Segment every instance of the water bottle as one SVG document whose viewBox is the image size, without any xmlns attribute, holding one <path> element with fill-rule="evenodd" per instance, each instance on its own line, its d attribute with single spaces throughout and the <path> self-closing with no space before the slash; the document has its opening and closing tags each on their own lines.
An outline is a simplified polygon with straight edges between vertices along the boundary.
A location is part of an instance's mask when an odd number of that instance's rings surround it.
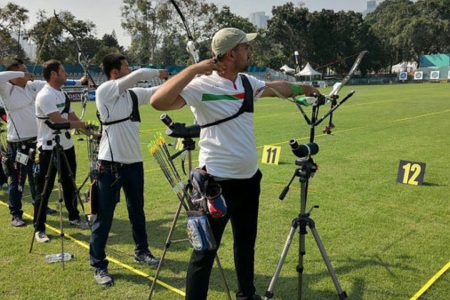
<svg viewBox="0 0 450 300">
<path fill-rule="evenodd" d="M 296 97 L 295 100 L 298 103 L 304 106 L 308 106 L 316 103 L 317 98 L 313 97 Z"/>
<path fill-rule="evenodd" d="M 45 256 L 45 259 L 47 263 L 51 263 L 60 262 L 64 259 L 64 261 L 68 261 L 74 258 L 74 255 L 70 253 L 66 252 L 64 253 L 49 254 Z"/>
</svg>

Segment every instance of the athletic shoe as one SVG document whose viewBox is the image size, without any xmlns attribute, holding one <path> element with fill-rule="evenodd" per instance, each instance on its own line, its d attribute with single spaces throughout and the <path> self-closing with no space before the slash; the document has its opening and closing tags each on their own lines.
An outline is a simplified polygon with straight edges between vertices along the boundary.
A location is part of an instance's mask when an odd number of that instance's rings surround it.
<svg viewBox="0 0 450 300">
<path fill-rule="evenodd" d="M 21 227 L 26 225 L 22 218 L 22 217 L 14 215 L 12 216 L 11 225 L 14 227 Z"/>
<path fill-rule="evenodd" d="M 262 300 L 262 297 L 260 295 L 254 294 L 255 295 L 248 297 L 250 296 L 244 296 L 238 295 L 241 293 L 238 293 L 236 297 L 237 300 Z"/>
<path fill-rule="evenodd" d="M 98 284 L 102 286 L 111 286 L 114 284 L 113 279 L 109 274 L 107 270 L 108 269 L 96 269 L 94 274 L 94 278 L 97 284 Z"/>
<path fill-rule="evenodd" d="M 46 243 L 50 241 L 49 237 L 47 236 L 45 232 L 41 231 L 37 231 L 35 234 L 35 238 L 37 242 L 44 243 Z"/>
<path fill-rule="evenodd" d="M 53 215 L 57 213 L 57 211 L 53 209 L 52 209 L 49 207 L 47 207 L 46 214 L 49 215 Z M 32 198 L 31 203 L 34 207 L 35 203 L 35 200 L 33 199 Z"/>
<path fill-rule="evenodd" d="M 47 207 L 47 209 L 46 214 L 49 215 L 53 215 L 57 213 L 57 211 L 53 209 L 52 209 L 49 207 Z"/>
<path fill-rule="evenodd" d="M 81 219 L 72 220 L 68 223 L 71 223 L 69 224 L 83 230 L 88 229 L 89 229 L 89 224 L 85 221 L 80 218 Z"/>
<path fill-rule="evenodd" d="M 156 266 L 159 264 L 160 260 L 160 259 L 154 256 L 149 252 L 145 252 L 140 254 L 135 254 L 134 258 L 135 262 L 146 264 L 152 266 Z"/>
</svg>

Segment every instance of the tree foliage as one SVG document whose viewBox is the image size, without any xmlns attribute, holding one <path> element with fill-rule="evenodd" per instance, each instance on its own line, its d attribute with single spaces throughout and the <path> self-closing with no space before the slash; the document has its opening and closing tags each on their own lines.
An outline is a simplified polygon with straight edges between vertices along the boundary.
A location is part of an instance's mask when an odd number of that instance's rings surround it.
<svg viewBox="0 0 450 300">
<path fill-rule="evenodd" d="M 450 52 L 450 0 L 421 0 L 414 2 L 407 0 L 386 0 L 380 4 L 376 11 L 368 15 L 365 21 L 370 27 L 374 35 L 379 38 L 382 42 L 383 51 L 382 55 L 388 58 L 390 64 L 413 59 L 417 60 L 419 56 L 424 54 L 445 53 Z"/>
<path fill-rule="evenodd" d="M 128 52 L 130 59 L 136 63 L 143 64 L 154 63 L 154 58 L 155 52 L 163 37 L 164 31 L 168 26 L 168 23 L 170 19 L 170 12 L 168 9 L 168 3 L 155 1 L 133 0 L 124 0 L 122 8 L 122 27 L 132 36 L 132 42 Z"/>
<path fill-rule="evenodd" d="M 59 19 L 73 32 L 74 36 L 67 31 L 56 19 L 53 15 L 48 16 L 46 10 L 41 10 L 38 14 L 38 20 L 34 27 L 29 32 L 29 37 L 38 45 L 37 62 L 43 62 L 52 58 L 57 59 L 64 63 L 76 63 L 78 60 L 78 51 L 76 41 L 77 39 L 83 52 L 87 57 L 92 58 L 98 50 L 96 39 L 93 34 L 95 26 L 92 22 L 79 20 L 71 13 L 67 11 L 59 12 Z"/>
<path fill-rule="evenodd" d="M 12 59 L 18 57 L 28 60 L 27 59 L 24 52 L 22 48 L 16 39 L 11 36 L 11 32 L 19 32 L 22 27 L 28 20 L 28 10 L 25 8 L 10 2 L 3 7 L 0 6 L 0 63 L 8 63 Z"/>
<path fill-rule="evenodd" d="M 191 63 L 185 49 L 187 40 L 186 30 L 179 16 L 170 2 L 166 2 L 135 0 L 124 0 L 122 8 L 122 27 L 132 36 L 132 42 L 129 51 L 129 57 L 131 61 L 141 64 L 161 64 L 161 62 L 175 64 L 180 63 L 182 64 Z M 177 2 L 185 17 L 187 25 L 195 41 L 207 41 L 210 37 L 214 27 L 214 19 L 217 9 L 215 4 L 208 3 L 203 0 L 186 0 Z M 202 43 L 201 48 L 203 55 L 206 49 Z"/>
<path fill-rule="evenodd" d="M 308 62 L 325 74 L 329 69 L 343 74 L 349 69 L 355 56 L 362 50 L 369 50 L 369 54 L 359 67 L 362 73 L 383 70 L 398 62 L 408 60 L 417 60 L 421 54 L 450 53 L 450 0 L 386 0 L 380 3 L 376 10 L 364 18 L 360 13 L 328 10 L 310 11 L 303 5 L 288 3 L 273 7 L 272 12 L 273 17 L 269 20 L 267 29 L 258 29 L 246 19 L 233 13 L 228 6 L 219 7 L 204 0 L 176 0 L 186 20 L 186 24 L 198 46 L 201 60 L 210 57 L 210 44 L 213 34 L 218 30 L 225 27 L 236 27 L 246 32 L 258 31 L 259 37 L 252 43 L 254 64 L 278 69 L 283 64 L 294 65 L 294 51 L 300 52 L 300 64 L 304 66 Z M 183 65 L 192 63 L 186 50 L 187 36 L 185 27 L 180 17 L 170 1 L 132 0 L 124 0 L 121 8 L 122 26 L 132 38 L 131 46 L 126 50 L 119 44 L 114 32 L 105 35 L 100 39 L 95 37 L 95 26 L 92 22 L 79 19 L 67 10 L 59 13 L 60 19 L 74 32 L 75 38 L 60 25 L 53 16 L 44 11 L 39 11 L 37 22 L 28 33 L 29 38 L 35 42 L 38 48 L 38 63 L 54 57 L 65 63 L 76 63 L 78 59 L 77 40 L 90 63 L 100 64 L 105 54 L 114 52 L 127 54 L 131 64 L 174 65 Z M 0 58 L 2 63 L 16 56 L 24 57 L 24 53 L 11 33 L 23 27 L 28 20 L 28 9 L 8 2 L 4 7 L 0 6 Z"/>
<path fill-rule="evenodd" d="M 57 59 L 64 63 L 76 64 L 78 61 L 78 56 L 79 50 L 76 42 L 80 45 L 81 51 L 91 64 L 100 64 L 104 55 L 113 52 L 120 52 L 124 51 L 123 47 L 119 46 L 115 34 L 108 35 L 104 35 L 102 39 L 98 39 L 94 36 L 95 26 L 91 21 L 85 21 L 77 19 L 73 14 L 67 11 L 63 11 L 58 14 L 58 18 L 70 29 L 71 33 L 52 15 L 48 16 L 46 11 L 42 10 L 38 12 L 38 21 L 29 32 L 29 37 L 36 43 L 38 50 L 36 62 L 41 63 L 52 58 Z"/>
</svg>

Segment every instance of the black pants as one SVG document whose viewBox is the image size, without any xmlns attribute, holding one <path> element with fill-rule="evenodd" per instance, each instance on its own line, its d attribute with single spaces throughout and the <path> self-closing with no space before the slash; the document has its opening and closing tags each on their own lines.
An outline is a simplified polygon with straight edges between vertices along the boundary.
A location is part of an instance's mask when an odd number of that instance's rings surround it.
<svg viewBox="0 0 450 300">
<path fill-rule="evenodd" d="M 34 151 L 36 147 L 36 139 L 34 138 L 27 141 L 19 142 L 8 142 L 8 166 L 11 179 L 9 187 L 9 204 L 10 214 L 21 217 L 23 213 L 22 208 L 22 198 L 24 186 L 27 178 L 28 177 L 31 196 L 32 198 L 32 203 L 35 199 L 36 195 L 33 170 L 34 162 Z M 29 155 L 27 166 L 15 161 L 16 159 L 17 152 L 20 152 L 26 155 Z"/>
<path fill-rule="evenodd" d="M 261 173 L 259 169 L 251 179 L 238 179 L 222 181 L 219 182 L 222 187 L 222 191 L 227 205 L 227 215 L 223 218 L 216 219 L 209 218 L 213 233 L 217 243 L 219 245 L 224 230 L 229 219 L 231 220 L 234 243 L 234 260 L 238 283 L 237 299 L 250 299 L 255 294 L 254 279 L 254 254 L 255 242 L 257 234 L 257 225 L 259 202 Z M 198 300 L 207 298 L 209 279 L 211 271 L 217 251 L 217 249 L 213 251 L 193 251 L 188 269 L 186 283 L 186 299 Z"/>
<path fill-rule="evenodd" d="M 34 224 L 36 231 L 45 231 L 46 214 L 48 201 L 54 186 L 55 178 L 57 174 L 56 163 L 56 152 L 52 163 L 51 158 L 52 150 L 42 150 L 40 147 L 39 152 L 39 171 L 36 175 L 36 201 L 34 207 Z M 61 176 L 63 192 L 63 197 L 65 205 L 69 214 L 69 220 L 75 220 L 80 218 L 79 212 L 77 206 L 76 190 L 72 182 L 67 168 L 62 155 L 61 156 Z M 73 176 L 73 180 L 75 180 L 76 168 L 76 160 L 74 147 L 64 150 Z M 51 170 L 48 179 L 47 189 L 44 192 L 44 188 L 47 172 L 50 165 Z M 42 206 L 39 216 L 38 216 L 39 208 Z"/>
<path fill-rule="evenodd" d="M 120 192 L 123 187 L 130 222 L 132 226 L 132 233 L 134 241 L 136 245 L 135 254 L 141 254 L 149 252 L 147 239 L 146 224 L 144 210 L 144 203 L 143 190 L 144 184 L 143 163 L 139 162 L 130 164 L 123 164 L 101 161 L 98 176 L 98 212 L 92 228 L 92 233 L 90 239 L 90 264 L 97 269 L 107 269 L 108 264 L 105 249 L 110 229 L 112 225 L 115 207 L 120 198 Z"/>
</svg>

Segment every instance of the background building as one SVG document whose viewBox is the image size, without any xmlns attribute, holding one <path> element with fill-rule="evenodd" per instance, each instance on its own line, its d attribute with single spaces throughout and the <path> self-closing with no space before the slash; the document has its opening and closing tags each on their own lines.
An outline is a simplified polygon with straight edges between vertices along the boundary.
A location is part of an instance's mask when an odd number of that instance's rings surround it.
<svg viewBox="0 0 450 300">
<path fill-rule="evenodd" d="M 362 12 L 363 16 L 365 16 L 370 13 L 374 11 L 375 11 L 376 7 L 377 9 L 378 4 L 376 0 L 368 0 L 367 2 L 367 6 L 365 11 Z"/>
<path fill-rule="evenodd" d="M 266 15 L 265 12 L 253 12 L 255 13 L 251 13 L 249 17 L 250 22 L 258 28 L 267 29 L 267 21 L 269 20 L 269 16 Z"/>
</svg>

